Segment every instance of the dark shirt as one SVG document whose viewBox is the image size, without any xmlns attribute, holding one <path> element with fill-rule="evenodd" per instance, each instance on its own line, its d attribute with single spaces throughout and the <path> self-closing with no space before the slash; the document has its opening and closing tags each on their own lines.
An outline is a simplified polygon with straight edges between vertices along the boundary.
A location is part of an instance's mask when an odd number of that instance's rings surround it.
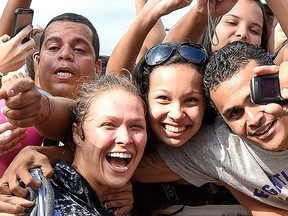
<svg viewBox="0 0 288 216">
<path fill-rule="evenodd" d="M 51 183 L 55 193 L 55 215 L 83 215 L 106 216 L 110 216 L 114 215 L 112 211 L 108 211 L 104 209 L 96 193 L 88 183 L 72 166 L 65 162 L 61 162 L 56 165 L 54 169 L 54 175 Z"/>
</svg>

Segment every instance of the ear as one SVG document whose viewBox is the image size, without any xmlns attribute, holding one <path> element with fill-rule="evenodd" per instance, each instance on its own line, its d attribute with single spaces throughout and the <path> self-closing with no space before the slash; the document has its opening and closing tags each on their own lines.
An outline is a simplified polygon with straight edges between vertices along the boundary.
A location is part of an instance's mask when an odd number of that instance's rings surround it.
<svg viewBox="0 0 288 216">
<path fill-rule="evenodd" d="M 95 63 L 96 72 L 98 75 L 99 77 L 101 75 L 102 71 L 102 62 L 99 58 Z"/>
<path fill-rule="evenodd" d="M 82 132 L 78 127 L 75 122 L 74 124 L 73 122 L 72 129 L 72 134 L 74 143 L 79 146 L 83 143 L 83 137 L 84 139 Z"/>
</svg>

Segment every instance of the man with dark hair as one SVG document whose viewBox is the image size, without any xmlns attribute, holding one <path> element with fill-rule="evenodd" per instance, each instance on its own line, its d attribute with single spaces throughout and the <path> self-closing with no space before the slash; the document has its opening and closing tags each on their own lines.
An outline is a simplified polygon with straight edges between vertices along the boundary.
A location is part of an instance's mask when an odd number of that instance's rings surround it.
<svg viewBox="0 0 288 216">
<path fill-rule="evenodd" d="M 35 70 L 35 83 L 44 90 L 55 96 L 59 96 L 71 98 L 75 98 L 75 93 L 78 91 L 77 86 L 88 79 L 92 79 L 99 76 L 101 72 L 101 61 L 99 58 L 99 38 L 96 30 L 90 21 L 86 17 L 72 13 L 65 13 L 53 18 L 46 26 L 40 39 L 40 49 L 39 58 L 36 58 L 37 70 Z"/>
<path fill-rule="evenodd" d="M 178 148 L 172 148 L 164 144 L 158 144 L 158 152 L 169 168 L 190 183 L 199 186 L 209 182 L 223 182 L 233 194 L 248 210 L 253 211 L 256 205 L 254 199 L 274 207 L 272 211 L 286 215 L 288 208 L 288 166 L 287 162 L 288 154 L 288 117 L 279 104 L 266 104 L 262 105 L 254 104 L 250 98 L 250 79 L 255 75 L 254 68 L 261 65 L 272 66 L 273 62 L 264 50 L 259 47 L 243 42 L 238 41 L 224 47 L 211 56 L 204 75 L 204 88 L 207 95 L 222 118 L 218 117 L 214 125 L 203 125 L 201 130 L 186 144 Z M 147 158 L 147 165 L 143 164 L 140 168 L 146 168 L 147 173 L 151 167 Z M 157 165 L 158 174 L 161 165 Z M 264 210 L 258 207 L 259 212 Z M 155 178 L 160 178 L 155 173 Z M 168 178 L 168 172 L 164 177 Z M 144 176 L 140 180 L 145 181 Z M 251 199 L 243 194 L 249 195 Z M 266 206 L 266 210 L 271 207 Z"/>
</svg>

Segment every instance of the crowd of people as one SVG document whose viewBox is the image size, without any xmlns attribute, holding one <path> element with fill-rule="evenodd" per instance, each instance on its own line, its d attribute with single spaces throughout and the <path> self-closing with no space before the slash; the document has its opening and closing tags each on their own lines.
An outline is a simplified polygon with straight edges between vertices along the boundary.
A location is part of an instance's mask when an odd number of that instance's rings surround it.
<svg viewBox="0 0 288 216">
<path fill-rule="evenodd" d="M 171 182 L 175 187 L 182 186 L 192 189 L 189 195 L 196 205 L 214 202 L 213 197 L 204 196 L 197 203 L 197 197 L 210 186 L 226 190 L 253 215 L 288 215 L 288 167 L 285 162 L 288 158 L 288 131 L 286 127 L 288 104 L 255 104 L 250 97 L 250 79 L 257 75 L 279 73 L 281 96 L 288 99 L 288 51 L 286 47 L 288 30 L 286 15 L 288 8 L 288 0 L 267 0 L 265 4 L 259 0 L 200 0 L 167 32 L 161 19 L 163 16 L 191 4 L 192 0 L 136 0 L 136 16 L 117 44 L 109 57 L 101 58 L 97 31 L 91 22 L 82 15 L 69 12 L 53 17 L 45 28 L 26 27 L 13 38 L 9 37 L 14 10 L 19 7 L 30 8 L 31 0 L 8 0 L 0 21 L 0 70 L 2 74 L 0 95 L 3 105 L 0 112 L 6 117 L 0 125 L 0 166 L 2 170 L 0 182 L 0 212 L 12 214 L 28 214 L 40 208 L 39 203 L 28 198 L 31 191 L 37 191 L 42 183 L 31 176 L 31 168 L 40 167 L 45 177 L 51 181 L 54 197 L 51 206 L 56 215 L 118 215 L 147 216 L 153 210 L 164 207 L 153 203 L 153 199 L 142 201 L 137 198 L 149 194 L 149 190 L 138 190 L 137 186 L 145 188 L 147 183 Z M 276 40 L 275 22 L 280 26 L 284 36 Z M 22 39 L 31 32 L 31 39 L 23 44 Z M 190 201 L 176 199 L 175 203 L 184 204 Z M 27 72 L 22 72 L 25 63 Z"/>
</svg>

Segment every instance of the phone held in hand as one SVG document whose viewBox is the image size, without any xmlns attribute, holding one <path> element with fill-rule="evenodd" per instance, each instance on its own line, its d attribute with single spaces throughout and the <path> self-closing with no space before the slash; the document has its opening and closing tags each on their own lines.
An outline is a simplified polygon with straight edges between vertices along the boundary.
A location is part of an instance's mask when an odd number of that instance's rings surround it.
<svg viewBox="0 0 288 216">
<path fill-rule="evenodd" d="M 288 104 L 288 99 L 285 99 L 281 97 L 279 80 L 278 75 L 279 74 L 275 74 L 271 75 L 265 75 L 257 76 L 253 77 L 250 81 L 250 89 L 251 99 L 253 103 L 260 104 L 274 103 L 283 104 Z"/>
<path fill-rule="evenodd" d="M 26 9 L 22 8 L 17 8 L 15 11 L 12 25 L 11 32 L 11 37 L 13 37 L 18 33 L 24 28 L 29 25 L 32 25 L 32 22 L 34 13 L 33 9 L 29 8 Z M 29 34 L 23 39 L 22 43 L 26 43 L 29 39 L 30 38 L 30 34 Z"/>
</svg>

